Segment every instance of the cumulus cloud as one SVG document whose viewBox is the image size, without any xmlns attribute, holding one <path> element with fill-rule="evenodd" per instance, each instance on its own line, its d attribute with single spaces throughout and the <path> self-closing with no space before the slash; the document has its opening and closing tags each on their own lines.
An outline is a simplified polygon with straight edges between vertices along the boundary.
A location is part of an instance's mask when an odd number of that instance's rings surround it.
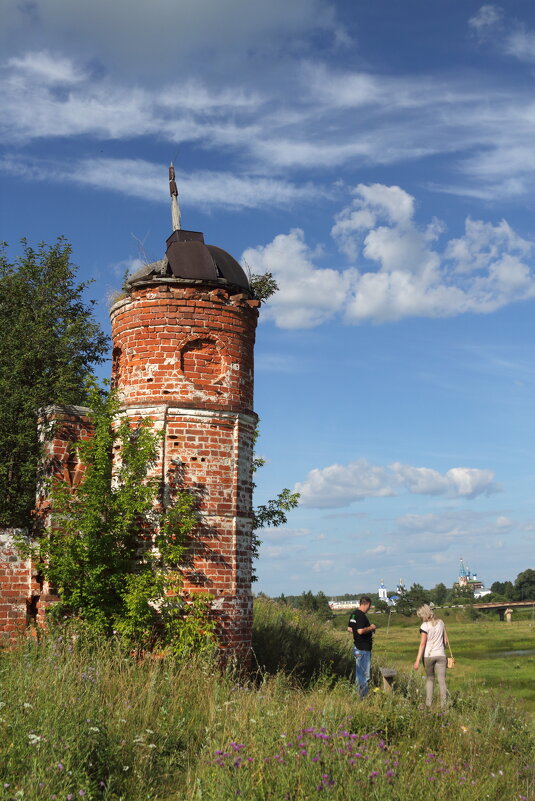
<svg viewBox="0 0 535 801">
<path fill-rule="evenodd" d="M 452 497 L 467 497 L 472 498 L 481 494 L 489 494 L 496 491 L 493 471 L 460 467 L 450 469 L 445 473 L 441 473 L 431 468 L 415 467 L 394 462 L 390 467 L 394 482 L 405 488 L 413 494 L 438 495 L 446 494 Z"/>
<path fill-rule="evenodd" d="M 335 464 L 321 469 L 317 468 L 310 471 L 305 481 L 296 483 L 294 490 L 301 494 L 300 504 L 307 507 L 318 508 L 340 508 L 369 497 L 386 497 L 395 495 L 402 488 L 412 494 L 441 495 L 451 498 L 474 498 L 480 495 L 489 495 L 500 490 L 494 480 L 494 473 L 489 470 L 463 467 L 452 468 L 443 474 L 431 468 L 410 466 L 396 462 L 388 466 L 373 465 L 367 459 L 360 459 L 345 466 Z"/>
<path fill-rule="evenodd" d="M 278 325 L 284 328 L 307 328 L 320 325 L 342 309 L 357 273 L 351 269 L 342 272 L 329 268 L 318 269 L 314 264 L 315 255 L 305 243 L 304 232 L 300 229 L 292 229 L 289 234 L 280 234 L 268 245 L 246 249 L 242 255 L 242 260 L 249 265 L 254 273 L 272 272 L 278 282 L 279 290 L 274 299 L 267 304 L 263 313 L 263 319 L 274 319 Z"/>
<path fill-rule="evenodd" d="M 242 256 L 255 273 L 272 272 L 279 285 L 279 291 L 266 306 L 263 319 L 271 319 L 282 328 L 303 328 L 318 325 L 335 316 L 339 316 L 349 323 L 394 321 L 413 316 L 428 317 L 449 317 L 465 313 L 489 313 L 511 303 L 535 297 L 535 274 L 532 267 L 533 243 L 521 237 L 503 220 L 495 225 L 484 221 L 467 218 L 463 235 L 438 244 L 444 233 L 444 225 L 436 218 L 422 226 L 415 221 L 415 198 L 399 187 L 361 184 L 354 188 L 352 202 L 337 214 L 331 233 L 340 250 L 351 260 L 353 266 L 338 270 L 318 266 L 319 256 L 307 246 L 303 231 L 298 229 L 279 235 L 267 245 L 247 249 Z"/>
</svg>

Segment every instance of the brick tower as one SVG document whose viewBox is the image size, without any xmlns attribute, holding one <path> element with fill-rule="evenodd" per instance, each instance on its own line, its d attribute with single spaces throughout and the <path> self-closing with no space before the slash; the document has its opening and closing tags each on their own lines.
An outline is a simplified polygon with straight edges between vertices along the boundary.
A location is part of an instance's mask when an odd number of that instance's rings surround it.
<svg viewBox="0 0 535 801">
<path fill-rule="evenodd" d="M 254 299 L 244 270 L 229 254 L 217 247 L 206 245 L 202 233 L 181 230 L 173 168 L 170 175 L 174 231 L 167 241 L 166 257 L 146 266 L 128 279 L 125 295 L 115 302 L 111 310 L 113 349 L 112 381 L 119 393 L 122 409 L 130 418 L 150 417 L 164 436 L 156 470 L 167 490 L 178 475 L 184 486 L 194 489 L 200 497 L 202 523 L 183 567 L 184 591 L 190 594 L 201 591 L 211 593 L 222 646 L 236 653 L 247 652 L 251 643 L 252 617 L 251 572 L 252 505 L 252 449 L 257 418 L 253 410 L 253 353 L 259 302 Z"/>
</svg>

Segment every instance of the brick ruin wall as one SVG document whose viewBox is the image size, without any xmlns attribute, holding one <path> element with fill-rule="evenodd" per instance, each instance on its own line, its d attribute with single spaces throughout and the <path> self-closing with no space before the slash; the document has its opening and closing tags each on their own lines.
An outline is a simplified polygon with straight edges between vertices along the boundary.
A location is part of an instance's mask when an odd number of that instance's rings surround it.
<svg viewBox="0 0 535 801">
<path fill-rule="evenodd" d="M 38 566 L 20 556 L 15 545 L 17 537 L 27 537 L 27 531 L 3 528 L 0 532 L 0 643 L 20 635 L 32 623 L 43 623 L 46 608 L 57 599 L 40 575 Z M 87 416 L 88 409 L 81 407 L 58 407 L 52 406 L 40 412 L 37 423 L 44 452 L 44 464 L 42 477 L 58 476 L 66 480 L 73 486 L 79 482 L 83 474 L 83 466 L 78 462 L 74 446 L 77 440 L 91 436 L 92 428 Z M 48 522 L 48 500 L 41 484 L 37 489 L 37 517 L 43 526 Z"/>
<path fill-rule="evenodd" d="M 215 598 L 212 606 L 222 647 L 239 654 L 250 649 L 252 630 L 251 560 L 252 516 L 252 461 L 256 416 L 253 409 L 253 351 L 259 303 L 242 294 L 219 288 L 164 281 L 134 290 L 130 296 L 117 302 L 111 310 L 113 341 L 112 380 L 120 395 L 123 411 L 134 421 L 147 416 L 164 435 L 154 471 L 169 489 L 178 473 L 183 486 L 194 490 L 199 497 L 202 522 L 188 552 L 182 571 L 185 593 L 208 592 Z M 25 627 L 29 612 L 39 624 L 54 596 L 39 576 L 36 567 L 18 557 L 8 531 L 0 534 L 0 635 L 10 637 Z M 49 407 L 40 418 L 48 475 L 60 475 L 74 487 L 84 474 L 72 444 L 92 434 L 86 408 L 78 407 Z M 38 493 L 38 513 L 44 521 L 48 513 L 47 497 Z"/>
<path fill-rule="evenodd" d="M 32 573 L 30 561 L 22 558 L 18 552 L 15 543 L 17 535 L 24 535 L 25 531 L 14 529 L 2 529 L 0 533 L 0 645 L 5 641 L 22 633 L 26 626 L 32 595 L 32 589 L 38 589 L 32 586 Z"/>
</svg>

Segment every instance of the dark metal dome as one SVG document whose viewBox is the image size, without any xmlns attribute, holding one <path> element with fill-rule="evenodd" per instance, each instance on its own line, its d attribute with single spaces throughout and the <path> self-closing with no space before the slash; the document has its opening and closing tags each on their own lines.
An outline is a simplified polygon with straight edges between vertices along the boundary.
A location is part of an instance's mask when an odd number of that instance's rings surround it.
<svg viewBox="0 0 535 801">
<path fill-rule="evenodd" d="M 219 282 L 236 286 L 250 293 L 251 291 L 248 279 L 243 269 L 235 259 L 226 251 L 216 246 L 205 244 L 203 233 L 176 229 L 167 241 L 167 249 L 165 259 L 144 266 L 128 279 L 127 285 L 131 286 L 148 282 L 152 279 L 174 279 Z"/>
</svg>

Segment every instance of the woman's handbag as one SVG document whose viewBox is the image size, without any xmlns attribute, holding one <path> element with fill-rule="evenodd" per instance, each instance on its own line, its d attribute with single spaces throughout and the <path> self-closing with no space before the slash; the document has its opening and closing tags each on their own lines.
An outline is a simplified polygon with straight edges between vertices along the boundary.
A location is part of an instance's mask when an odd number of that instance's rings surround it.
<svg viewBox="0 0 535 801">
<path fill-rule="evenodd" d="M 453 656 L 450 643 L 448 637 L 448 646 L 450 651 L 450 655 L 447 659 L 447 668 L 449 669 L 453 669 L 455 665 L 455 659 Z"/>
</svg>

